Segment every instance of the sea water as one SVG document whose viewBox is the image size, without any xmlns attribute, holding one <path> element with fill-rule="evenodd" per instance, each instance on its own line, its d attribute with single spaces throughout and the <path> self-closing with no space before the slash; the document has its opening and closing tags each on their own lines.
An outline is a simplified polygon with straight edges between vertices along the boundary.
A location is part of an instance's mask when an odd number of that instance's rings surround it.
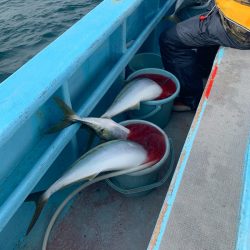
<svg viewBox="0 0 250 250">
<path fill-rule="evenodd" d="M 0 0 L 0 83 L 9 76 L 50 43 L 101 2 L 101 0 L 44 0 L 40 1 L 34 0 Z"/>
</svg>

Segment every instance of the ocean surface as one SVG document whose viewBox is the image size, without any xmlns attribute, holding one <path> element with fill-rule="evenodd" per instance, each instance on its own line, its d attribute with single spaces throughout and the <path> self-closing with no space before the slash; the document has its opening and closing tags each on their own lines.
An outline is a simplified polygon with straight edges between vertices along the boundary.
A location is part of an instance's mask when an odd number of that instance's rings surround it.
<svg viewBox="0 0 250 250">
<path fill-rule="evenodd" d="M 26 62 L 50 43 L 101 2 L 101 0 L 18 0 L 0 0 L 0 83 L 19 68 Z"/>
</svg>

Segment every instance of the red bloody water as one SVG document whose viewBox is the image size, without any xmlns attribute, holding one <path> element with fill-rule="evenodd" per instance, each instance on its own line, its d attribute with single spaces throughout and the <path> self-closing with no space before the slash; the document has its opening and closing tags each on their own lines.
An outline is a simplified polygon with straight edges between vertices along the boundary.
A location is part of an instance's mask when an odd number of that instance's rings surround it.
<svg viewBox="0 0 250 250">
<path fill-rule="evenodd" d="M 174 82 L 172 80 L 165 76 L 157 74 L 142 74 L 135 78 L 148 78 L 154 81 L 160 85 L 162 89 L 162 91 L 161 95 L 157 98 L 154 100 L 159 100 L 164 99 L 172 95 L 176 92 L 176 86 Z"/>
<path fill-rule="evenodd" d="M 148 157 L 147 162 L 154 161 L 160 161 L 164 155 L 164 154 L 166 150 L 166 145 L 164 135 L 158 130 L 154 127 L 146 124 L 131 124 L 126 126 L 130 131 L 128 138 L 130 140 L 138 143 L 144 147 L 148 154 Z"/>
</svg>

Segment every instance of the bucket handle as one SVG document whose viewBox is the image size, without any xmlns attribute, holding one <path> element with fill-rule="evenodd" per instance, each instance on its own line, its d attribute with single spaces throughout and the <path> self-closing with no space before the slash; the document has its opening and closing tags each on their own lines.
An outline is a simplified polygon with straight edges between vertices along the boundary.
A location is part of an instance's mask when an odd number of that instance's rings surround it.
<svg viewBox="0 0 250 250">
<path fill-rule="evenodd" d="M 158 181 L 154 183 L 144 186 L 136 188 L 128 189 L 124 189 L 115 185 L 110 179 L 106 179 L 106 183 L 115 190 L 121 193 L 126 195 L 135 194 L 142 192 L 148 191 L 155 188 L 159 187 L 165 183 L 169 178 L 173 170 L 174 166 L 175 158 L 174 154 L 176 153 L 174 151 L 172 139 L 169 139 L 171 156 L 171 161 L 168 169 L 162 178 Z"/>
<path fill-rule="evenodd" d="M 156 105 L 154 109 L 147 114 L 142 116 L 137 117 L 137 119 L 141 119 L 144 120 L 154 115 L 160 111 L 161 109 L 161 105 Z"/>
</svg>

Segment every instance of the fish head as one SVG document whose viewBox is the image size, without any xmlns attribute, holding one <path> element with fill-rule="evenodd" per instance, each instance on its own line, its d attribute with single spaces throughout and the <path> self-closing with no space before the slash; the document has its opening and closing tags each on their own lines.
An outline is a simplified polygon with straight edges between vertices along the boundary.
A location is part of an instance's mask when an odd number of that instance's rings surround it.
<svg viewBox="0 0 250 250">
<path fill-rule="evenodd" d="M 101 126 L 96 127 L 97 134 L 102 138 L 106 140 L 121 139 L 125 139 L 127 138 L 130 131 L 125 127 L 108 118 L 99 118 L 101 121 Z"/>
<path fill-rule="evenodd" d="M 127 139 L 128 135 L 129 135 L 130 131 L 129 129 L 125 127 L 120 124 L 117 123 L 110 119 L 106 119 L 109 120 L 110 126 L 112 128 L 110 132 L 111 132 L 111 136 L 115 139 Z"/>
<path fill-rule="evenodd" d="M 122 139 L 126 139 L 130 131 L 125 127 L 108 118 L 92 118 L 86 117 L 88 118 L 82 118 L 81 121 L 84 124 L 90 127 L 95 131 L 98 136 L 105 140 Z"/>
</svg>

